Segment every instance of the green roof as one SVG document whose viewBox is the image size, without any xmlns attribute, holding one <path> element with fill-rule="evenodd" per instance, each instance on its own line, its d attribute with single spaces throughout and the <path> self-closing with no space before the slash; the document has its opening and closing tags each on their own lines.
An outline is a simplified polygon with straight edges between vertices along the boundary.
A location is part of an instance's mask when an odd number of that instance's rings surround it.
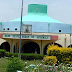
<svg viewBox="0 0 72 72">
<path fill-rule="evenodd" d="M 47 14 L 47 5 L 34 4 L 30 4 L 29 6 L 28 4 L 28 13 L 36 13 L 37 14 L 39 13 L 42 14 L 40 13 Z"/>
<path fill-rule="evenodd" d="M 0 22 L 1 25 L 3 23 L 1 22 Z"/>
<path fill-rule="evenodd" d="M 22 17 L 22 20 L 25 21 L 38 22 L 43 22 L 56 23 L 63 23 L 59 21 L 52 18 L 47 15 L 47 5 L 37 4 L 29 4 L 28 7 L 28 14 Z M 21 21 L 21 18 L 16 18 L 18 19 L 10 20 L 13 21 Z"/>
</svg>

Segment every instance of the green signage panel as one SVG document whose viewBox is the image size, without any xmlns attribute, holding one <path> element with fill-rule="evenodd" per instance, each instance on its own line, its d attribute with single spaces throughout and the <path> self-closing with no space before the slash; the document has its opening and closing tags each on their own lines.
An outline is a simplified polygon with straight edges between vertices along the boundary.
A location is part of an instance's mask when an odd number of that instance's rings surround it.
<svg viewBox="0 0 72 72">
<path fill-rule="evenodd" d="M 51 40 L 51 36 L 49 35 L 23 35 L 22 33 L 21 38 L 22 39 L 31 39 L 44 40 Z M 20 37 L 20 35 L 18 34 L 3 34 L 3 38 L 8 38 L 19 39 Z"/>
</svg>

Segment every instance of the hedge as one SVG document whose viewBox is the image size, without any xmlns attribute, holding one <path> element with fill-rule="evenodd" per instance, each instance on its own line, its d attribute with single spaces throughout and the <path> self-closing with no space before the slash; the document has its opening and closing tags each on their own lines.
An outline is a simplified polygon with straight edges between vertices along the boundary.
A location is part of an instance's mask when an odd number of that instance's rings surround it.
<svg viewBox="0 0 72 72">
<path fill-rule="evenodd" d="M 21 59 L 26 60 L 32 60 L 36 59 L 34 60 L 41 59 L 39 60 L 43 59 L 44 55 L 38 54 L 26 53 L 21 53 Z M 6 53 L 5 57 L 6 56 L 8 57 L 15 56 L 13 57 L 18 57 L 18 53 Z"/>
<path fill-rule="evenodd" d="M 0 58 L 5 56 L 5 54 L 6 50 L 4 49 L 0 49 Z"/>
</svg>

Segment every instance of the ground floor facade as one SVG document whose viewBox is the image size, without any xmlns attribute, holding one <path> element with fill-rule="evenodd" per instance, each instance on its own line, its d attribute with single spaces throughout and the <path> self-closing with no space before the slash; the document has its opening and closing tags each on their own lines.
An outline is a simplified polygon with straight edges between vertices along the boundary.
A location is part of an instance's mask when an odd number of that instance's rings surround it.
<svg viewBox="0 0 72 72">
<path fill-rule="evenodd" d="M 60 47 L 66 47 L 70 46 L 71 40 L 70 41 L 71 37 L 70 39 L 70 34 L 58 34 L 44 33 L 34 33 L 30 34 L 22 34 L 21 37 L 21 53 L 33 53 L 42 54 L 46 54 L 47 49 L 50 44 L 54 43 L 54 44 L 59 46 Z M 0 38 L 4 39 L 5 41 L 1 43 L 0 47 L 1 49 L 5 49 L 10 52 L 13 53 L 18 53 L 19 51 L 19 32 L 17 33 L 11 33 L 13 32 L 9 33 L 5 33 L 7 32 L 3 33 L 1 31 L 0 36 Z"/>
</svg>

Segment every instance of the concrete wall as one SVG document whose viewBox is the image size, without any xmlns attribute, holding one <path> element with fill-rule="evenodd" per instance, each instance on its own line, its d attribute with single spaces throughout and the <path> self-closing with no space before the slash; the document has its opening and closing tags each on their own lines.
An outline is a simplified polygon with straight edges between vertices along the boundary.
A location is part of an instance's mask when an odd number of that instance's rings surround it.
<svg viewBox="0 0 72 72">
<path fill-rule="evenodd" d="M 2 25 L 2 31 L 5 32 L 9 32 L 14 31 L 15 32 L 20 31 L 20 22 L 3 22 Z M 14 29 L 17 28 L 17 30 Z M 9 31 L 8 29 L 9 27 Z M 5 30 L 4 31 L 4 29 L 5 29 Z"/>
<path fill-rule="evenodd" d="M 32 32 L 36 32 L 47 33 L 63 33 L 66 34 L 64 33 L 68 34 L 72 33 L 72 26 L 69 24 L 53 23 L 43 22 L 34 22 L 24 21 L 23 24 L 27 25 L 25 24 L 30 25 L 32 25 Z M 2 22 L 2 24 L 1 31 L 6 32 L 13 32 L 11 31 L 15 32 L 19 32 L 20 30 L 20 22 L 16 21 L 18 22 Z M 17 28 L 17 30 L 14 29 Z M 8 29 L 9 27 L 9 31 Z M 5 30 L 4 31 L 4 29 L 5 29 Z M 59 32 L 59 30 L 60 30 L 60 31 Z"/>
</svg>

